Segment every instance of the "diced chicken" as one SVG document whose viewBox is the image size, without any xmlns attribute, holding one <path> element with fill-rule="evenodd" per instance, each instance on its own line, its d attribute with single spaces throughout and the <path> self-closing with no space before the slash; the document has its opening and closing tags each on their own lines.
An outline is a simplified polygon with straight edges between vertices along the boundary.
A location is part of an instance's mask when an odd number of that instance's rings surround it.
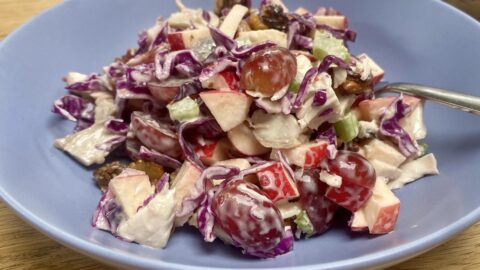
<svg viewBox="0 0 480 270">
<path fill-rule="evenodd" d="M 249 9 L 246 7 L 242 5 L 238 5 L 233 6 L 229 13 L 227 15 L 222 23 L 219 28 L 220 31 L 231 38 L 233 38 L 234 37 L 240 23 L 245 15 L 248 13 Z"/>
<path fill-rule="evenodd" d="M 87 75 L 76 72 L 70 72 L 62 79 L 66 82 L 67 86 L 86 80 L 88 77 Z"/>
<path fill-rule="evenodd" d="M 374 136 L 378 131 L 379 128 L 375 121 L 369 121 L 371 122 L 365 121 L 359 121 L 359 130 L 358 137 L 361 138 L 370 138 Z"/>
<path fill-rule="evenodd" d="M 342 177 L 338 175 L 329 173 L 324 170 L 322 170 L 319 175 L 319 179 L 326 184 L 331 187 L 340 188 L 342 185 Z"/>
<path fill-rule="evenodd" d="M 161 192 L 157 194 L 143 207 L 132 217 L 126 221 L 120 224 L 117 231 L 120 236 L 128 240 L 136 242 L 140 244 L 156 248 L 162 248 L 166 246 L 173 228 L 175 215 L 175 190 L 170 190 L 167 183 Z"/>
<path fill-rule="evenodd" d="M 250 167 L 251 167 L 251 165 L 247 159 L 239 158 L 235 159 L 232 159 L 220 161 L 214 163 L 213 166 L 227 166 L 236 167 L 240 169 L 240 170 L 244 170 Z"/>
<path fill-rule="evenodd" d="M 127 169 L 128 171 L 112 179 L 109 183 L 109 189 L 113 194 L 117 202 L 119 203 L 125 214 L 127 219 L 131 218 L 136 214 L 138 209 L 148 197 L 154 193 L 154 188 L 151 184 L 148 176 L 145 172 L 139 171 L 132 169 Z"/>
<path fill-rule="evenodd" d="M 372 78 L 372 83 L 375 84 L 376 84 L 382 80 L 384 75 L 384 70 L 372 59 L 366 54 L 361 54 L 356 57 L 360 59 L 360 60 L 365 61 L 370 67 Z"/>
<path fill-rule="evenodd" d="M 253 133 L 256 139 L 265 147 L 281 149 L 286 149 L 295 147 L 301 145 L 305 138 L 301 136 L 301 130 L 294 116 L 281 114 L 267 114 L 262 110 L 258 110 L 254 112 L 251 120 L 253 128 Z"/>
<path fill-rule="evenodd" d="M 432 153 L 426 155 L 415 160 L 410 161 L 402 165 L 400 168 L 402 170 L 402 174 L 397 178 L 388 183 L 389 188 L 396 189 L 401 187 L 406 184 L 414 181 L 426 175 L 437 175 L 439 172 L 437 168 L 437 161 Z"/>
<path fill-rule="evenodd" d="M 286 48 L 287 46 L 287 34 L 283 32 L 273 29 L 266 29 L 268 30 L 264 30 L 248 31 L 239 33 L 237 40 L 247 41 L 250 43 L 254 44 L 269 41 L 276 43 L 278 46 Z"/>
<path fill-rule="evenodd" d="M 387 163 L 377 159 L 371 159 L 373 160 L 369 160 L 372 165 L 375 169 L 376 175 L 378 177 L 384 177 L 388 179 L 394 179 L 400 176 L 402 172 L 400 169 Z"/>
<path fill-rule="evenodd" d="M 326 25 L 336 29 L 344 29 L 348 28 L 348 21 L 347 17 L 338 15 L 315 15 L 313 17 L 316 22 L 317 23 Z"/>
<path fill-rule="evenodd" d="M 181 211 L 183 206 L 182 203 L 185 198 L 197 196 L 199 191 L 194 187 L 197 181 L 201 174 L 201 170 L 193 164 L 188 161 L 185 161 L 179 171 L 177 175 L 172 182 L 172 186 L 176 191 L 174 197 L 176 204 L 176 211 L 177 213 Z M 175 221 L 176 226 L 183 226 L 188 220 L 191 217 L 189 216 L 178 216 Z"/>
<path fill-rule="evenodd" d="M 373 190 L 373 194 L 361 210 L 363 213 L 369 229 L 370 234 L 385 234 L 394 230 L 397 220 L 400 208 L 400 202 L 399 200 L 382 180 L 377 180 Z"/>
<path fill-rule="evenodd" d="M 364 155 L 369 161 L 376 159 L 376 160 L 380 160 L 392 166 L 397 167 L 405 161 L 406 157 L 399 152 L 399 150 L 390 143 L 378 139 L 374 139 L 369 143 L 362 147 Z"/>
</svg>

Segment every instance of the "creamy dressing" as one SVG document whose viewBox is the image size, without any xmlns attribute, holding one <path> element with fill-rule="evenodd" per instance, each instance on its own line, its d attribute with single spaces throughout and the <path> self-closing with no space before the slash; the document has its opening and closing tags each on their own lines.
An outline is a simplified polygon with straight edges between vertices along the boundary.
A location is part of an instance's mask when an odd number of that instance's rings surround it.
<svg viewBox="0 0 480 270">
<path fill-rule="evenodd" d="M 194 165 L 188 161 L 185 161 L 172 183 L 172 187 L 176 190 L 174 198 L 176 206 L 176 213 L 181 213 L 183 209 L 183 202 L 186 198 L 190 198 L 195 197 L 199 195 L 199 191 L 195 186 L 202 172 Z M 186 215 L 176 217 L 175 222 L 176 226 L 183 226 L 187 222 L 191 215 L 191 212 Z"/>
<path fill-rule="evenodd" d="M 329 173 L 324 170 L 322 170 L 319 175 L 319 179 L 323 182 L 332 187 L 340 188 L 342 184 L 342 177 L 338 175 Z"/>
<path fill-rule="evenodd" d="M 251 44 L 255 44 L 267 41 L 275 42 L 278 46 L 286 48 L 287 46 L 287 34 L 283 32 L 273 29 L 268 29 L 266 30 L 262 30 L 250 31 L 242 32 L 238 34 L 237 40 L 242 40 L 246 41 Z"/>
</svg>

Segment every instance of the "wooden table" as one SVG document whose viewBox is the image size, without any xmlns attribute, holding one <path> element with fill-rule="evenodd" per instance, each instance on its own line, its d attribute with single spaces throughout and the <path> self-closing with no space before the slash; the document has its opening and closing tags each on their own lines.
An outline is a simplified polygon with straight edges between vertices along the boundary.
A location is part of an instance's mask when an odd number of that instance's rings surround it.
<svg viewBox="0 0 480 270">
<path fill-rule="evenodd" d="M 0 269 L 112 269 L 89 258 L 79 254 L 59 244 L 40 233 L 15 216 L 4 204 L 0 201 Z M 480 222 L 452 240 L 443 245 L 416 258 L 396 266 L 390 269 L 425 269 L 480 269 Z M 0 0 L 0 40 L 17 27 L 43 10 L 62 1 L 59 0 Z M 466 2 L 473 2 L 469 1 L 459 1 L 459 5 L 465 7 Z M 478 17 L 480 7 L 474 11 Z"/>
</svg>

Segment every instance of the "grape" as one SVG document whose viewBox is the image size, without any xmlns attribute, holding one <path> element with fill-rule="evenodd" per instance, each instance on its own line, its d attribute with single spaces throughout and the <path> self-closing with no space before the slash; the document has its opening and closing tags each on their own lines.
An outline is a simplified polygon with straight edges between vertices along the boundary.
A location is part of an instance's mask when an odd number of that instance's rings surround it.
<svg viewBox="0 0 480 270">
<path fill-rule="evenodd" d="M 243 89 L 260 92 L 265 95 L 272 96 L 276 92 L 289 85 L 294 78 L 297 70 L 296 59 L 287 49 L 278 47 L 271 47 L 260 51 L 251 55 L 246 61 L 241 71 L 240 87 Z"/>
<path fill-rule="evenodd" d="M 372 165 L 364 158 L 360 155 L 356 153 L 348 151 L 339 151 L 335 159 L 324 162 L 321 166 L 326 171 L 331 174 L 335 174 L 342 177 L 342 184 L 340 188 L 328 187 L 326 191 L 326 197 L 341 206 L 353 212 L 354 212 L 361 208 L 370 197 L 376 180 L 376 174 Z"/>
<path fill-rule="evenodd" d="M 338 208 L 336 204 L 324 196 L 328 187 L 324 182 L 320 181 L 319 176 L 319 170 L 310 170 L 305 172 L 302 181 L 297 181 L 300 194 L 300 203 L 305 210 L 314 228 L 316 233 L 324 233 L 330 226 L 335 213 Z"/>
<path fill-rule="evenodd" d="M 279 210 L 273 203 L 256 185 L 242 180 L 230 182 L 221 190 L 214 197 L 211 208 L 215 219 L 215 224 L 221 228 L 236 244 L 246 250 L 253 251 L 268 251 L 272 249 L 279 243 L 283 236 L 284 232 L 284 224 Z"/>
</svg>

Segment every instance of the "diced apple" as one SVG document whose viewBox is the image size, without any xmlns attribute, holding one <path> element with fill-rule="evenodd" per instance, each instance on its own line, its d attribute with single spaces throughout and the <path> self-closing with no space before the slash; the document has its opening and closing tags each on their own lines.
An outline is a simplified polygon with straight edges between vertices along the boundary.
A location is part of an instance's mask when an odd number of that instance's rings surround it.
<svg viewBox="0 0 480 270">
<path fill-rule="evenodd" d="M 298 166 L 306 169 L 311 168 L 316 168 L 320 163 L 327 155 L 327 150 L 328 142 L 323 140 L 307 143 L 294 148 L 282 150 L 285 155 L 289 161 L 291 163 Z"/>
<path fill-rule="evenodd" d="M 364 214 L 362 210 L 360 209 L 353 213 L 353 214 L 350 221 L 349 222 L 350 229 L 357 232 L 366 231 L 368 230 L 368 225 Z"/>
<path fill-rule="evenodd" d="M 242 93 L 233 91 L 222 91 L 214 90 L 200 93 L 200 96 L 224 132 L 227 132 L 245 121 L 247 117 L 252 101 L 250 97 Z"/>
<path fill-rule="evenodd" d="M 259 168 L 256 173 L 259 180 L 260 185 L 262 189 L 273 202 L 298 198 L 299 194 L 298 190 L 294 181 L 288 174 L 280 162 L 270 162 Z"/>
<path fill-rule="evenodd" d="M 186 30 L 178 32 L 169 33 L 167 36 L 168 43 L 169 43 L 172 50 L 174 51 L 193 48 L 194 44 L 204 39 L 211 38 L 209 29 L 205 27 L 206 28 L 202 28 L 190 30 Z"/>
<path fill-rule="evenodd" d="M 214 141 L 210 140 L 206 141 L 204 145 L 198 145 L 194 146 L 194 150 L 199 158 L 203 163 L 207 165 L 211 165 L 216 162 L 228 159 L 229 157 L 229 151 L 230 145 L 228 140 L 223 139 Z"/>
<path fill-rule="evenodd" d="M 286 48 L 287 44 L 287 34 L 283 32 L 273 29 L 269 29 L 265 30 L 247 31 L 239 33 L 237 40 L 247 40 L 254 44 L 269 41 L 276 43 L 278 46 Z"/>
<path fill-rule="evenodd" d="M 375 169 L 377 178 L 378 177 L 384 177 L 388 179 L 394 179 L 400 176 L 402 172 L 398 167 L 392 165 L 381 160 L 375 159 L 371 159 L 373 160 L 369 160 L 372 165 Z"/>
<path fill-rule="evenodd" d="M 171 187 L 176 190 L 175 191 L 176 213 L 182 211 L 182 203 L 185 198 L 197 196 L 199 191 L 195 188 L 195 185 L 202 172 L 198 167 L 189 161 L 185 161 L 182 166 L 179 170 L 177 176 L 173 179 Z M 185 216 L 177 216 L 175 222 L 176 226 L 182 226 L 187 222 L 191 215 Z"/>
<path fill-rule="evenodd" d="M 270 152 L 269 148 L 262 146 L 253 135 L 253 131 L 248 127 L 246 123 L 242 123 L 228 132 L 227 134 L 230 141 L 235 148 L 237 150 L 241 153 L 247 156 L 253 156 L 260 155 Z"/>
<path fill-rule="evenodd" d="M 371 100 L 364 100 L 359 103 L 358 107 L 361 113 L 361 120 L 367 121 L 378 120 L 379 118 L 385 111 L 395 100 L 398 97 L 391 96 L 386 97 L 382 97 Z M 421 99 L 414 97 L 408 96 L 404 96 L 403 101 L 408 105 L 412 107 L 412 110 L 421 103 Z"/>
<path fill-rule="evenodd" d="M 423 108 L 424 102 L 422 101 L 415 109 L 414 107 L 413 111 L 399 121 L 399 125 L 413 138 L 416 140 L 420 140 L 425 138 L 427 134 L 427 131 L 423 117 Z"/>
<path fill-rule="evenodd" d="M 333 28 L 343 30 L 348 28 L 348 21 L 347 17 L 338 15 L 314 15 L 313 17 L 317 24 L 323 24 Z"/>
<path fill-rule="evenodd" d="M 245 15 L 248 13 L 249 9 L 242 5 L 237 5 L 234 5 L 225 18 L 219 28 L 219 30 L 229 37 L 232 38 L 234 37 L 240 23 Z"/>
<path fill-rule="evenodd" d="M 400 208 L 400 201 L 387 186 L 384 181 L 380 180 L 376 182 L 373 190 L 373 194 L 361 210 L 365 216 L 366 221 L 369 229 L 370 234 L 385 234 L 394 230 L 397 220 Z"/>
<path fill-rule="evenodd" d="M 367 62 L 371 69 L 372 75 L 372 82 L 374 85 L 381 81 L 383 79 L 384 75 L 384 70 L 372 59 L 366 54 L 361 54 L 357 56 L 360 60 L 365 61 Z"/>
<path fill-rule="evenodd" d="M 148 114 L 138 111 L 134 111 L 131 116 L 131 125 L 135 135 L 144 145 L 157 151 L 175 158 L 180 156 L 182 152 L 176 135 L 169 129 L 165 125 L 154 119 Z"/>
<path fill-rule="evenodd" d="M 129 174 L 125 173 L 114 178 L 109 182 L 109 188 L 115 197 L 116 201 L 120 204 L 127 218 L 134 216 L 138 208 L 150 195 L 154 193 L 154 187 L 150 183 L 148 175 L 143 172 L 131 169 L 129 169 L 128 173 Z"/>
<path fill-rule="evenodd" d="M 203 81 L 201 81 L 202 87 L 202 88 L 207 89 L 214 89 L 219 90 L 226 89 L 230 89 L 234 90 L 237 89 L 237 82 L 238 80 L 236 76 L 235 72 L 228 70 L 220 72 L 214 75 L 208 79 Z"/>
<path fill-rule="evenodd" d="M 378 139 L 374 139 L 362 147 L 364 155 L 369 161 L 376 159 L 376 160 L 380 160 L 385 163 L 389 164 L 394 167 L 397 167 L 405 161 L 406 157 L 395 147 L 390 143 Z"/>
</svg>

